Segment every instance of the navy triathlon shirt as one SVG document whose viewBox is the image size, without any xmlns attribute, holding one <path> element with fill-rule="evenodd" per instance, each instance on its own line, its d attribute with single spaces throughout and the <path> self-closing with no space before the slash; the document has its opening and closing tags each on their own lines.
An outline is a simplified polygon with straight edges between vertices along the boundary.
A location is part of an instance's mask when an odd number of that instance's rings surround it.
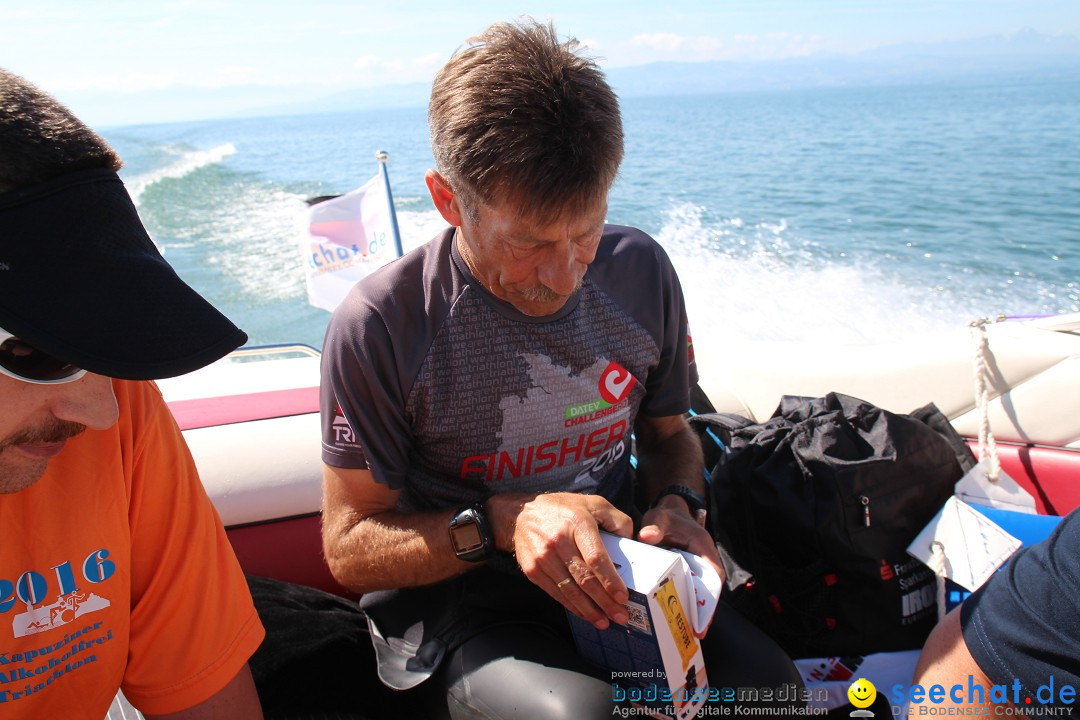
<svg viewBox="0 0 1080 720">
<path fill-rule="evenodd" d="M 473 501 L 487 493 L 573 491 L 620 498 L 628 472 L 631 434 L 638 411 L 651 416 L 678 415 L 689 409 L 689 389 L 697 379 L 682 290 L 667 255 L 653 239 L 633 228 L 606 226 L 594 261 L 589 267 L 580 290 L 555 315 L 530 317 L 492 295 L 468 270 L 457 250 L 453 228 L 359 282 L 332 316 L 323 349 L 321 398 L 323 462 L 338 468 L 369 468 L 375 480 L 402 491 L 398 508 L 404 511 L 440 510 Z"/>
</svg>

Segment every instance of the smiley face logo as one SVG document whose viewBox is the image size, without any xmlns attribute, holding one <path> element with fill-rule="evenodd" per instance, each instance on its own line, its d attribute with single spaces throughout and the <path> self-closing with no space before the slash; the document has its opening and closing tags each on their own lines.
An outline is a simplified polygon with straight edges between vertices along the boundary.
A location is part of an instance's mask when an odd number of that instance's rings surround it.
<svg viewBox="0 0 1080 720">
<path fill-rule="evenodd" d="M 872 704 L 876 698 L 876 688 L 872 683 L 864 678 L 860 678 L 853 683 L 849 688 L 847 693 L 850 703 L 858 708 L 867 708 Z"/>
</svg>

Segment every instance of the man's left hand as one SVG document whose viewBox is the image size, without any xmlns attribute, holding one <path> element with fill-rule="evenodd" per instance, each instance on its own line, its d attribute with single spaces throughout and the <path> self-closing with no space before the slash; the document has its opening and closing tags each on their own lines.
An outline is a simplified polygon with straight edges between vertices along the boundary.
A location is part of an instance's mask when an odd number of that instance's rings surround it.
<svg viewBox="0 0 1080 720">
<path fill-rule="evenodd" d="M 638 534 L 638 540 L 646 544 L 683 549 L 701 557 L 714 566 L 721 579 L 726 579 L 718 550 L 713 539 L 706 529 L 695 521 L 685 501 L 676 496 L 666 496 L 643 516 L 642 527 Z"/>
<path fill-rule="evenodd" d="M 646 491 L 646 497 L 658 497 L 669 484 L 681 484 L 701 492 L 700 481 L 694 483 L 690 479 L 704 477 L 704 459 L 700 443 L 682 416 L 650 416 L 642 414 L 637 418 L 636 429 L 638 448 L 638 476 Z M 676 495 L 664 495 L 644 514 L 638 540 L 647 544 L 684 549 L 703 558 L 715 567 L 721 578 L 725 577 L 719 553 L 711 536 L 695 519 L 686 500 Z"/>
</svg>

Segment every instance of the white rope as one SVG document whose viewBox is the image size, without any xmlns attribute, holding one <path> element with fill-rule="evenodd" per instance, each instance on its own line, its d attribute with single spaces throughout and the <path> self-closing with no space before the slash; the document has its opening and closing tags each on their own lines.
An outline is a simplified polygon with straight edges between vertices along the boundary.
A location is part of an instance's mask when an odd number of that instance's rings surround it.
<svg viewBox="0 0 1080 720">
<path fill-rule="evenodd" d="M 995 439 L 990 429 L 989 416 L 989 390 L 987 381 L 990 376 L 990 352 L 986 327 L 990 320 L 986 317 L 969 323 L 975 344 L 975 350 L 973 362 L 976 408 L 979 414 L 979 460 L 986 463 L 988 480 L 996 483 L 1000 474 L 1000 463 Z"/>
<path fill-rule="evenodd" d="M 930 568 L 935 572 L 937 584 L 937 597 L 936 597 L 938 621 L 940 623 L 944 618 L 946 614 L 946 558 L 944 550 L 944 545 L 938 540 L 933 540 L 931 546 Z"/>
</svg>

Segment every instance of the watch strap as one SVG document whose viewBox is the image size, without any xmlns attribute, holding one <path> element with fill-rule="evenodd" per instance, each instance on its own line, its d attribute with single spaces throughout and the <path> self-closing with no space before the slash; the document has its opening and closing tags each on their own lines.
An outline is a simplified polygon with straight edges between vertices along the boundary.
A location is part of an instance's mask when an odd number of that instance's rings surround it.
<svg viewBox="0 0 1080 720">
<path fill-rule="evenodd" d="M 669 495 L 675 495 L 680 497 L 688 504 L 691 514 L 697 523 L 704 528 L 707 516 L 707 508 L 705 498 L 698 492 L 684 485 L 679 484 L 666 486 L 656 497 L 650 507 L 656 507 L 661 499 Z"/>
</svg>

